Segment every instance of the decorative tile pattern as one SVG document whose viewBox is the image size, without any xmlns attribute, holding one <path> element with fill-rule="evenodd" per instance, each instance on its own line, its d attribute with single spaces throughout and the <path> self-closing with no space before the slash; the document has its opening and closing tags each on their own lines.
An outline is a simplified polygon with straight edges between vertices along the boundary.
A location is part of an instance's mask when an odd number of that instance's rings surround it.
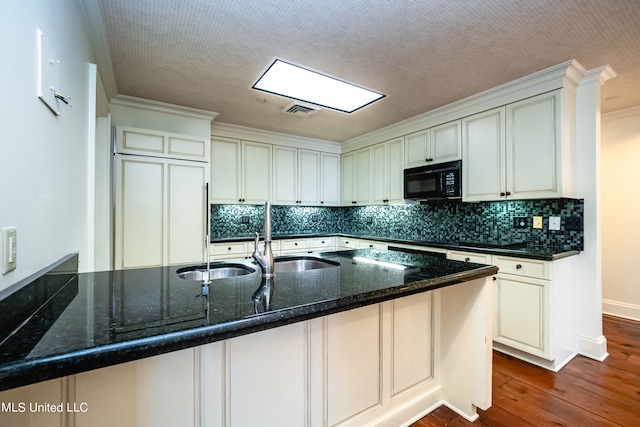
<svg viewBox="0 0 640 427">
<path fill-rule="evenodd" d="M 442 243 L 453 242 L 473 242 L 504 245 L 523 241 L 534 247 L 563 250 L 583 250 L 584 231 L 570 231 L 565 229 L 565 217 L 584 217 L 584 201 L 580 199 L 544 199 L 497 202 L 465 203 L 458 201 L 431 201 L 418 205 L 363 206 L 353 207 L 322 207 L 272 206 L 273 233 L 278 235 L 339 233 L 387 238 L 427 241 Z M 212 217 L 211 230 L 213 239 L 250 236 L 256 232 L 262 232 L 264 206 L 242 205 L 212 205 L 211 211 Z M 524 228 L 516 229 L 513 225 L 515 217 L 527 217 L 530 221 L 532 216 L 543 216 L 543 229 Z M 562 218 L 561 231 L 548 230 L 549 216 L 558 216 Z"/>
</svg>

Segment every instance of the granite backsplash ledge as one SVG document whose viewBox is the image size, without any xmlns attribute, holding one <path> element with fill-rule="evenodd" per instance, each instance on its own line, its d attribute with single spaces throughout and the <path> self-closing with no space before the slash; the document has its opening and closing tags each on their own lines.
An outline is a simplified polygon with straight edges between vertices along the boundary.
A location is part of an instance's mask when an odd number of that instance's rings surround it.
<svg viewBox="0 0 640 427">
<path fill-rule="evenodd" d="M 525 241 L 528 245 L 566 250 L 583 250 L 584 231 L 580 230 L 566 230 L 565 219 L 569 217 L 578 218 L 581 224 L 584 213 L 584 200 L 570 198 L 472 203 L 447 200 L 426 202 L 422 204 L 344 207 L 272 206 L 272 217 L 273 233 L 277 235 L 316 234 L 326 234 L 337 233 L 407 240 L 438 242 L 481 242 L 495 244 L 506 244 Z M 264 205 L 211 205 L 211 229 L 212 239 L 252 236 L 256 232 L 262 233 Z M 562 225 L 560 230 L 548 230 L 549 216 L 560 216 Z M 543 216 L 543 229 L 533 229 L 530 222 L 532 216 Z M 526 217 L 529 222 L 528 227 L 519 229 L 514 227 L 515 217 Z"/>
</svg>

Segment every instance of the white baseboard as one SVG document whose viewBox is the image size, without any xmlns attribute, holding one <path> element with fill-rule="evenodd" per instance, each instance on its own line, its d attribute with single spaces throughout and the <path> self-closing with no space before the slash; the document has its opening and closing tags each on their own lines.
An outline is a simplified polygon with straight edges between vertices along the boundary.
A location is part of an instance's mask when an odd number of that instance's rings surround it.
<svg viewBox="0 0 640 427">
<path fill-rule="evenodd" d="M 588 337 L 580 335 L 578 338 L 578 354 L 600 361 L 604 360 L 608 357 L 607 346 L 607 341 L 605 337 L 601 336 L 596 338 Z"/>
<path fill-rule="evenodd" d="M 640 305 L 635 305 L 611 300 L 603 299 L 602 302 L 602 310 L 604 314 L 608 314 L 614 316 L 621 317 L 633 320 L 640 321 Z"/>
</svg>

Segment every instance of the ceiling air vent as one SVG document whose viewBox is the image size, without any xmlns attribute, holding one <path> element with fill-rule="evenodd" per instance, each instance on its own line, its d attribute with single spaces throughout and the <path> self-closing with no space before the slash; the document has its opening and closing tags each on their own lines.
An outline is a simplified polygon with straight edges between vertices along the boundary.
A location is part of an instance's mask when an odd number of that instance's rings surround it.
<svg viewBox="0 0 640 427">
<path fill-rule="evenodd" d="M 304 104 L 299 102 L 293 102 L 293 103 L 284 108 L 282 111 L 284 114 L 291 115 L 302 118 L 309 117 L 321 109 L 318 107 L 312 106 L 308 104 Z"/>
</svg>

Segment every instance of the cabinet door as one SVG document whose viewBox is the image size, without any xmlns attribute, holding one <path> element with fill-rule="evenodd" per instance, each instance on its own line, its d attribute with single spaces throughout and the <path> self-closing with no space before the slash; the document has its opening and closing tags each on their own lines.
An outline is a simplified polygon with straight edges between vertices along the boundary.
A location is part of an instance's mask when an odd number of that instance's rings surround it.
<svg viewBox="0 0 640 427">
<path fill-rule="evenodd" d="M 130 156 L 116 155 L 116 198 L 115 203 L 116 213 L 115 224 L 116 230 L 115 269 L 158 266 L 163 265 L 165 248 L 164 244 L 166 240 L 164 222 L 165 206 L 167 202 L 165 188 L 165 168 L 166 160 L 159 158 L 147 158 L 139 156 Z"/>
<path fill-rule="evenodd" d="M 532 198 L 557 197 L 562 195 L 559 187 L 560 165 L 560 124 L 556 117 L 557 97 L 559 96 L 555 93 L 542 95 L 518 102 L 507 106 L 507 143 L 506 147 L 507 159 L 507 191 L 511 191 L 511 196 L 519 199 Z"/>
<path fill-rule="evenodd" d="M 387 180 L 387 198 L 390 203 L 403 203 L 404 199 L 404 161 L 404 143 L 402 138 L 399 138 L 386 143 L 387 147 L 387 166 L 386 170 Z M 375 169 L 373 173 L 378 173 Z"/>
<path fill-rule="evenodd" d="M 193 162 L 172 162 L 167 165 L 168 181 L 167 189 L 168 213 L 167 217 L 168 225 L 168 264 L 177 264 L 195 262 L 202 262 L 205 257 L 205 240 L 207 221 L 208 216 L 205 207 L 205 198 L 204 194 L 207 170 L 207 164 Z"/>
<path fill-rule="evenodd" d="M 382 204 L 388 202 L 388 182 L 387 178 L 388 174 L 387 165 L 387 149 L 386 144 L 382 143 L 383 144 L 378 144 L 372 147 L 371 151 L 372 161 L 372 168 L 374 172 L 372 174 L 372 202 L 375 204 Z"/>
<path fill-rule="evenodd" d="M 238 203 L 242 197 L 241 192 L 241 141 L 237 140 L 215 137 L 211 143 L 211 182 L 210 186 L 211 200 L 214 203 Z"/>
<path fill-rule="evenodd" d="M 495 311 L 494 340 L 509 346 L 543 358 L 549 358 L 550 352 L 550 334 L 549 323 L 546 319 L 549 308 L 549 281 L 504 274 L 498 274 L 494 283 L 494 297 Z"/>
<path fill-rule="evenodd" d="M 340 205 L 340 156 L 336 154 L 325 153 L 321 153 L 321 192 L 320 205 L 335 206 Z"/>
<path fill-rule="evenodd" d="M 327 317 L 326 342 L 327 368 L 327 389 L 326 393 L 328 417 L 328 424 L 332 426 L 352 417 L 369 410 L 381 404 L 381 366 L 380 347 L 381 343 L 380 314 L 379 305 L 371 305 L 366 307 L 339 313 Z"/>
<path fill-rule="evenodd" d="M 462 181 L 463 201 L 498 200 L 505 197 L 499 193 L 505 193 L 504 187 L 506 179 L 505 172 L 505 131 L 504 107 L 499 108 L 468 117 L 462 120 L 462 144 L 463 160 Z"/>
<path fill-rule="evenodd" d="M 296 204 L 297 199 L 297 178 L 298 174 L 297 149 L 288 147 L 278 146 L 273 146 L 273 171 L 274 180 L 272 202 L 275 204 L 280 204 L 289 205 Z M 254 185 L 261 185 L 257 181 Z"/>
<path fill-rule="evenodd" d="M 242 186 L 243 202 L 253 204 L 261 204 L 270 199 L 272 178 L 271 172 L 272 152 L 272 145 L 243 141 L 242 146 Z"/>
<path fill-rule="evenodd" d="M 297 176 L 298 190 L 298 194 L 297 201 L 302 204 L 307 205 L 318 205 L 320 201 L 320 152 L 298 149 L 298 172 Z"/>
<path fill-rule="evenodd" d="M 356 173 L 355 187 L 356 197 L 355 201 L 359 204 L 369 204 L 371 201 L 371 193 L 372 187 L 371 183 L 372 179 L 371 162 L 371 148 L 356 151 L 356 163 L 355 167 Z"/>
<path fill-rule="evenodd" d="M 349 153 L 341 156 L 341 194 L 342 204 L 350 206 L 356 203 L 354 190 L 355 184 L 355 153 Z"/>
<path fill-rule="evenodd" d="M 430 133 L 429 130 L 426 130 L 405 136 L 405 160 L 404 165 L 406 168 L 410 168 L 424 165 L 428 163 L 428 149 L 430 137 Z"/>
<path fill-rule="evenodd" d="M 448 123 L 431 128 L 430 132 L 431 134 L 428 156 L 431 162 L 438 163 L 461 159 L 461 132 L 460 128 L 461 124 L 460 120 L 454 122 Z"/>
</svg>

